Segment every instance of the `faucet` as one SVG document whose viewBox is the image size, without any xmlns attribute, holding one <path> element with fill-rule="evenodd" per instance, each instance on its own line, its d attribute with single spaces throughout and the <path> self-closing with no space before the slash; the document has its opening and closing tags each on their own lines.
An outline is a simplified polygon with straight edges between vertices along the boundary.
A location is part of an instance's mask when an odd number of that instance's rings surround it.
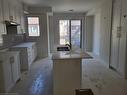
<svg viewBox="0 0 127 95">
<path fill-rule="evenodd" d="M 66 44 L 64 45 L 69 47 L 69 50 L 71 50 L 71 44 Z"/>
</svg>

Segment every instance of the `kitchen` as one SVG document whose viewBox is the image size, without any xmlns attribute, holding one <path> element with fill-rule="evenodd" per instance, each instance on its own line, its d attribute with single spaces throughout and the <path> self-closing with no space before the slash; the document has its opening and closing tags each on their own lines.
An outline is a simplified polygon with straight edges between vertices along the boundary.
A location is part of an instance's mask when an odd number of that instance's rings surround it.
<svg viewBox="0 0 127 95">
<path fill-rule="evenodd" d="M 19 85 L 29 74 L 37 72 L 36 63 L 41 67 L 44 68 L 41 72 L 45 75 L 47 75 L 43 72 L 47 71 L 46 66 L 42 67 L 41 63 L 44 63 L 49 62 L 49 67 L 51 66 L 50 61 L 48 58 L 52 58 L 52 54 L 57 51 L 57 48 L 63 45 L 67 44 L 71 45 L 71 49 L 78 50 L 80 47 L 82 52 L 80 54 L 88 52 L 93 58 L 97 58 L 100 62 L 110 69 L 108 70 L 116 71 L 123 79 L 127 77 L 126 53 L 127 47 L 126 27 L 127 21 L 126 17 L 127 11 L 126 4 L 126 0 L 104 0 L 100 1 L 100 0 L 91 1 L 91 3 L 86 0 L 77 2 L 70 1 L 70 2 L 60 0 L 60 1 L 54 0 L 57 2 L 46 2 L 45 0 L 36 2 L 33 0 L 0 0 L 0 68 L 1 72 L 0 77 L 0 93 L 5 92 L 16 91 L 16 85 Z M 72 27 L 77 24 L 74 24 L 75 20 L 81 21 L 79 25 L 75 28 L 79 31 L 76 36 L 72 37 L 73 35 Z M 59 36 L 64 32 L 60 32 L 60 21 L 64 21 L 63 26 L 66 31 L 67 36 Z M 37 79 L 42 78 L 40 72 L 36 78 L 35 77 L 36 74 L 31 75 L 31 79 Z M 64 55 L 73 55 L 75 52 L 72 51 Z M 43 91 L 42 87 L 40 82 L 40 90 Z M 25 89 L 25 87 L 21 86 L 20 89 Z M 28 93 L 23 92 L 24 94 L 29 95 Z M 49 88 L 53 88 L 50 84 Z M 45 91 L 44 95 L 48 95 Z M 78 36 L 78 40 L 73 40 L 77 38 Z M 95 94 L 96 95 L 96 91 L 93 90 Z M 31 34 L 34 32 L 36 34 Z M 45 60 L 46 57 L 48 61 Z M 23 84 L 27 82 L 26 80 Z M 43 60 L 42 62 L 39 60 Z M 39 90 L 35 91 L 36 92 Z"/>
</svg>

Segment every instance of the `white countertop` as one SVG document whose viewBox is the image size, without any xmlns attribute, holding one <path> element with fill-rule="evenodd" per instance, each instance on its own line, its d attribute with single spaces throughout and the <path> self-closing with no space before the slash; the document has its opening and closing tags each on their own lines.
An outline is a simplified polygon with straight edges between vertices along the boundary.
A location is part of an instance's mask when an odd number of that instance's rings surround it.
<svg viewBox="0 0 127 95">
<path fill-rule="evenodd" d="M 29 47 L 37 42 L 24 42 L 26 43 L 22 43 L 18 45 L 12 47 Z"/>
<path fill-rule="evenodd" d="M 79 51 L 60 51 L 53 53 L 52 58 L 53 60 L 62 59 L 84 59 L 93 58 L 88 54 L 87 53 L 80 51 L 82 50 L 77 50 Z"/>
</svg>

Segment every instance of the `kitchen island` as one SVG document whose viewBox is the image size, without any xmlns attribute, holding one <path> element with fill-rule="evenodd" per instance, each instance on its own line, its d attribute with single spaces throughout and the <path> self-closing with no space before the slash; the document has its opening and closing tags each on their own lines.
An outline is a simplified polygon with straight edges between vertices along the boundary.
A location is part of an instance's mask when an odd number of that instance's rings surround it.
<svg viewBox="0 0 127 95">
<path fill-rule="evenodd" d="M 52 95 L 75 95 L 75 89 L 79 89 L 81 88 L 82 76 L 81 78 L 82 74 L 82 58 L 90 58 L 92 57 L 88 55 L 88 54 L 81 51 L 75 52 L 69 51 L 65 51 L 67 52 L 58 52 L 54 53 L 52 57 L 53 63 L 53 92 L 54 94 Z"/>
</svg>

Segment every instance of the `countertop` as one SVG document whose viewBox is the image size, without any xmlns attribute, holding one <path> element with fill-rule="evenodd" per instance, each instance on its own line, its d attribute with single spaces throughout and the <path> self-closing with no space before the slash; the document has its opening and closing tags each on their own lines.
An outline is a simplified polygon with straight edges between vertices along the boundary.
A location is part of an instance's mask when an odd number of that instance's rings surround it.
<svg viewBox="0 0 127 95">
<path fill-rule="evenodd" d="M 93 57 L 91 56 L 87 53 L 80 50 L 76 51 L 58 51 L 52 54 L 52 58 L 53 60 L 66 59 L 88 59 Z"/>
<path fill-rule="evenodd" d="M 22 43 L 18 45 L 12 46 L 15 47 L 28 47 L 36 43 L 37 42 L 24 42 L 26 43 Z"/>
</svg>

